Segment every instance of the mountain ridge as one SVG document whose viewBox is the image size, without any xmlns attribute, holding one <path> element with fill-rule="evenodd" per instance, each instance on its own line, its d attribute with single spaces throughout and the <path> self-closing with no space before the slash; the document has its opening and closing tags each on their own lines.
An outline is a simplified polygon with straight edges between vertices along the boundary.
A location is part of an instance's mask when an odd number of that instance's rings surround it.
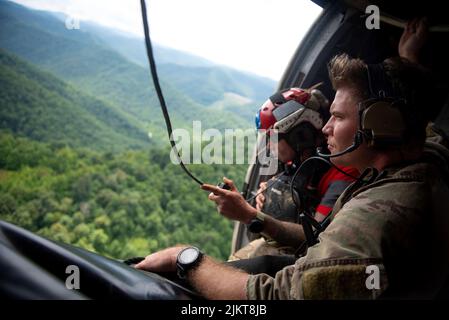
<svg viewBox="0 0 449 320">
<path fill-rule="evenodd" d="M 0 48 L 0 82 L 2 89 L 0 96 L 0 103 L 2 107 L 0 111 L 0 128 L 10 130 L 16 134 L 33 138 L 38 141 L 53 142 L 65 142 L 71 146 L 90 146 L 95 149 L 106 150 L 123 149 L 127 148 L 134 149 L 151 145 L 144 129 L 135 123 L 120 111 L 102 101 L 81 93 L 70 85 L 60 80 L 49 73 L 41 70 Z M 110 146 L 112 140 L 116 144 Z"/>
<path fill-rule="evenodd" d="M 52 27 L 59 22 L 59 31 L 44 30 L 45 20 L 51 15 L 41 13 L 34 20 L 33 25 L 39 25 L 37 29 L 31 26 L 25 21 L 18 19 L 10 19 L 21 10 L 32 16 L 33 11 L 17 5 L 8 11 L 10 4 L 3 1 L 0 5 L 7 8 L 2 10 L 1 19 L 1 45 L 13 53 L 53 73 L 57 76 L 75 85 L 80 89 L 87 93 L 95 96 L 117 106 L 140 122 L 142 118 L 149 123 L 150 131 L 155 132 L 161 139 L 167 135 L 158 133 L 166 129 L 162 117 L 155 117 L 151 115 L 160 114 L 159 107 L 149 75 L 149 71 L 130 62 L 115 51 L 103 45 L 101 41 L 90 35 L 84 37 L 84 33 L 79 30 L 66 30 L 60 21 L 53 17 L 51 23 Z M 242 128 L 246 128 L 251 125 L 250 119 L 242 119 L 238 113 L 219 110 L 212 116 L 208 116 L 204 113 L 202 105 L 162 78 L 161 84 L 165 94 L 174 127 L 189 128 L 192 121 L 200 120 L 217 129 L 225 129 L 232 125 Z"/>
</svg>

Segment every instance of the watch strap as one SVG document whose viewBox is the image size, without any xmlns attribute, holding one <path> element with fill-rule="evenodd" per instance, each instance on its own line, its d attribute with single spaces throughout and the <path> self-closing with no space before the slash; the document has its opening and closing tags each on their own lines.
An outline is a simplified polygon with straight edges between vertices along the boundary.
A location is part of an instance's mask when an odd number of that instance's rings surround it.
<svg viewBox="0 0 449 320">
<path fill-rule="evenodd" d="M 247 226 L 249 231 L 253 233 L 260 233 L 262 232 L 264 228 L 265 214 L 261 211 L 257 210 L 256 215 Z"/>
</svg>

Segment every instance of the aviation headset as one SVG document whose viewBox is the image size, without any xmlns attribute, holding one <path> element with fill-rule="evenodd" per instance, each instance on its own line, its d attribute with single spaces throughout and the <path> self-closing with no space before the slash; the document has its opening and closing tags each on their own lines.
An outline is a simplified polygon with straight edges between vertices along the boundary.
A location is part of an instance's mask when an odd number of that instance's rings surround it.
<svg viewBox="0 0 449 320">
<path fill-rule="evenodd" d="M 396 145 L 401 144 L 404 140 L 404 136 L 406 129 L 406 121 L 404 116 L 406 101 L 397 90 L 395 90 L 384 69 L 383 64 L 377 64 L 373 65 L 367 65 L 367 75 L 371 98 L 359 103 L 359 130 L 363 132 L 363 136 L 370 146 L 377 147 Z"/>
<path fill-rule="evenodd" d="M 382 63 L 378 64 L 367 64 L 367 77 L 370 97 L 358 104 L 358 119 L 359 117 L 358 129 L 354 137 L 353 144 L 341 152 L 334 154 L 323 154 L 319 147 L 317 153 L 321 157 L 328 158 L 337 157 L 355 150 L 366 140 L 369 147 L 382 148 L 400 145 L 404 140 L 407 126 L 406 123 L 404 106 L 408 103 L 393 86 L 391 82 L 388 78 Z M 411 110 L 406 111 L 411 113 Z"/>
</svg>

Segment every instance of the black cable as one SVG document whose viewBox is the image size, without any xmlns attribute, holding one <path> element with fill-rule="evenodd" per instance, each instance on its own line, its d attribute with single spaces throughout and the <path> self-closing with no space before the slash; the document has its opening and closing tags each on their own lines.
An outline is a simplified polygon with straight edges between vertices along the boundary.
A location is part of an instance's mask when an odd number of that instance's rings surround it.
<svg viewBox="0 0 449 320">
<path fill-rule="evenodd" d="M 196 182 L 201 185 L 203 185 L 203 182 L 196 178 L 185 166 L 182 160 L 178 150 L 172 136 L 172 128 L 170 119 L 164 97 L 160 86 L 155 63 L 149 31 L 147 17 L 145 0 L 141 0 L 141 5 L 142 17 L 144 29 L 145 39 L 147 54 L 150 66 L 152 78 L 157 94 L 163 114 L 167 129 L 171 146 L 177 157 L 180 165 L 185 172 L 190 177 Z"/>
<path fill-rule="evenodd" d="M 300 208 L 300 204 L 297 203 L 297 200 L 295 196 L 294 189 L 294 183 L 298 175 L 302 170 L 306 164 L 307 164 L 313 160 L 315 160 L 318 158 L 322 160 L 324 159 L 317 157 L 311 157 L 302 162 L 292 177 L 291 181 L 290 190 L 291 195 L 294 203 L 297 209 L 299 210 Z"/>
<path fill-rule="evenodd" d="M 249 203 L 257 197 L 257 196 L 263 193 L 264 193 L 276 185 L 280 180 L 277 179 L 278 178 L 286 174 L 283 172 L 279 174 L 274 176 L 269 180 L 267 182 L 267 186 L 266 188 L 248 199 L 244 200 Z M 271 184 L 268 183 L 272 182 L 271 183 Z M 276 180 L 273 179 L 275 179 L 276 177 Z"/>
<path fill-rule="evenodd" d="M 301 164 L 293 176 L 291 181 L 290 190 L 294 203 L 299 209 L 299 205 L 297 202 L 295 197 L 294 196 L 294 182 L 297 176 L 301 171 L 304 166 L 310 161 L 315 160 L 319 160 L 324 162 L 333 167 L 338 171 L 343 174 L 355 180 L 355 181 L 359 181 L 361 177 L 355 177 L 347 172 L 339 168 L 329 160 L 325 158 L 318 156 L 314 156 L 307 159 L 303 162 Z"/>
<path fill-rule="evenodd" d="M 317 157 L 323 160 L 328 163 L 338 171 L 343 174 L 357 181 L 361 178 L 357 177 L 356 177 L 341 169 L 329 160 L 321 157 Z"/>
<path fill-rule="evenodd" d="M 357 178 L 356 183 L 364 183 L 368 184 L 372 183 L 376 179 L 378 179 L 382 177 L 387 173 L 384 171 L 380 174 L 376 172 L 377 170 L 373 172 L 374 176 L 367 180 L 365 180 L 365 177 L 371 172 L 367 169 L 361 174 L 359 178 Z M 324 221 L 319 222 L 321 228 L 317 228 L 313 233 L 314 238 L 317 239 L 319 234 L 327 228 L 327 227 L 330 223 L 330 219 L 332 215 L 332 211 L 322 220 Z M 304 248 L 307 244 L 307 240 L 306 239 L 298 248 L 295 252 L 295 256 L 299 256 L 299 253 L 303 252 Z M 354 188 L 355 184 L 351 186 Z M 374 167 L 373 170 L 375 170 Z M 328 159 L 323 159 L 326 160 Z"/>
<path fill-rule="evenodd" d="M 325 158 L 317 156 L 313 156 L 302 162 L 293 176 L 291 181 L 290 190 L 293 201 L 295 205 L 299 210 L 300 204 L 297 203 L 297 200 L 294 194 L 294 182 L 296 178 L 301 171 L 305 164 L 313 160 L 319 160 L 324 162 L 335 168 L 336 170 L 353 179 L 357 181 L 361 180 L 360 176 L 359 178 L 355 177 L 350 174 L 339 168 L 329 160 Z M 321 222 L 317 222 L 310 214 L 304 210 L 302 213 L 310 219 L 312 219 L 318 223 L 315 225 L 316 229 L 313 233 L 313 237 L 316 239 L 320 232 L 324 231 L 327 226 L 330 219 L 331 214 L 327 215 Z M 295 252 L 295 256 L 302 252 L 305 246 L 308 242 L 307 238 L 298 248 Z"/>
<path fill-rule="evenodd" d="M 320 160 L 325 162 L 333 167 L 338 171 L 343 174 L 357 181 L 360 180 L 360 177 L 356 177 L 341 169 L 333 163 L 328 159 L 324 158 L 320 156 L 313 156 L 315 157 L 311 157 L 308 159 L 306 161 L 310 159 Z"/>
</svg>

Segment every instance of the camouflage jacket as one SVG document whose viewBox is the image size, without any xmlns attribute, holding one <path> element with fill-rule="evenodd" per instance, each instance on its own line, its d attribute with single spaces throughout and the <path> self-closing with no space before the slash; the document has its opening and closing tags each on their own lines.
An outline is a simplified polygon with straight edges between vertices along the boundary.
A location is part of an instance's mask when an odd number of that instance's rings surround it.
<svg viewBox="0 0 449 320">
<path fill-rule="evenodd" d="M 382 177 L 366 185 L 361 186 L 356 182 L 346 189 L 337 201 L 332 214 L 332 220 L 327 228 L 319 237 L 319 243 L 308 249 L 307 254 L 296 261 L 295 265 L 289 266 L 278 272 L 274 279 L 266 274 L 250 275 L 247 284 L 247 298 L 252 299 L 366 299 L 382 297 L 387 298 L 435 298 L 446 283 L 449 272 L 449 193 L 447 169 L 449 161 L 449 151 L 438 145 L 426 144 L 426 150 L 422 161 L 387 169 Z"/>
</svg>

